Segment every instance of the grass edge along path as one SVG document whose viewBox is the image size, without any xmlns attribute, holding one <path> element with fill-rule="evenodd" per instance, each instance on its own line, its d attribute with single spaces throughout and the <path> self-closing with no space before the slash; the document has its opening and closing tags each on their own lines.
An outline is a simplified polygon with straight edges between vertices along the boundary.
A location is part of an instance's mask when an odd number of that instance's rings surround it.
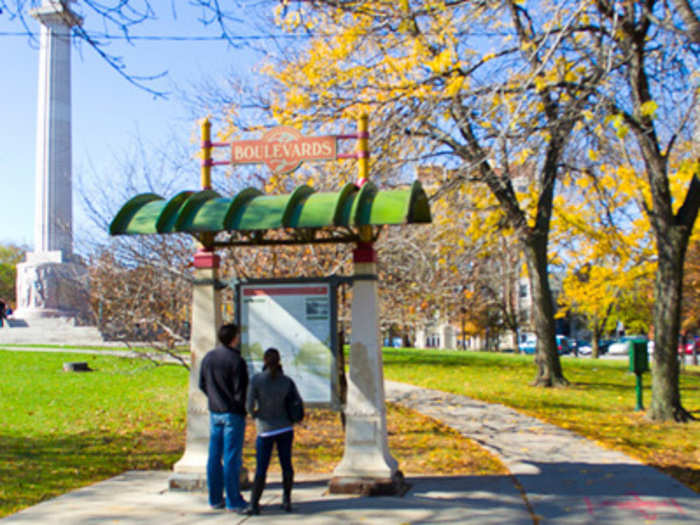
<svg viewBox="0 0 700 525">
<path fill-rule="evenodd" d="M 94 371 L 89 373 L 67 373 L 62 371 L 62 362 L 75 360 L 75 354 L 36 352 L 16 352 L 0 350 L 0 463 L 0 518 L 63 493 L 118 475 L 127 470 L 169 470 L 184 451 L 188 372 L 181 366 L 157 366 L 144 360 L 89 354 L 83 358 Z M 509 475 L 507 469 L 492 455 L 474 442 L 438 421 L 397 405 L 389 404 L 387 420 L 390 449 L 406 474 L 427 474 L 489 476 Z M 344 442 L 338 414 L 329 410 L 309 410 L 302 426 L 297 428 L 294 449 L 295 470 L 300 473 L 329 473 L 341 459 Z M 254 470 L 254 423 L 248 419 L 244 463 L 250 471 Z"/>
<path fill-rule="evenodd" d="M 628 360 L 589 359 L 563 358 L 563 372 L 572 385 L 562 388 L 546 388 L 529 386 L 535 374 L 534 357 L 521 355 L 449 350 L 398 349 L 384 348 L 384 378 L 470 397 L 484 402 L 500 403 L 547 422 L 575 432 L 607 448 L 618 450 L 677 479 L 694 490 L 700 493 L 700 420 L 684 423 L 656 423 L 646 420 L 643 412 L 635 412 L 635 376 L 627 370 Z M 681 398 L 685 407 L 700 418 L 700 367 L 687 367 L 681 376 Z M 645 372 L 643 395 L 645 405 L 651 401 L 650 374 Z"/>
</svg>

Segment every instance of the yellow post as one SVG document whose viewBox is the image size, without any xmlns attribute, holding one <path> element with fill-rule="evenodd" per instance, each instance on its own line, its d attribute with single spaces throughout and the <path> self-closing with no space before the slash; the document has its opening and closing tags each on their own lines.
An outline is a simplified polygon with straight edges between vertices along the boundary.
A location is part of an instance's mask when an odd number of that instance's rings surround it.
<svg viewBox="0 0 700 525">
<path fill-rule="evenodd" d="M 362 187 L 368 181 L 369 175 L 369 153 L 368 114 L 362 114 L 357 121 L 357 129 L 358 141 L 357 145 L 358 167 L 358 177 L 357 186 Z M 360 238 L 363 242 L 372 242 L 372 226 L 365 225 L 358 227 Z"/>
<path fill-rule="evenodd" d="M 369 174 L 369 157 L 368 134 L 368 114 L 362 114 L 358 119 L 357 123 L 358 141 L 357 147 L 358 159 L 358 185 L 360 186 L 368 180 Z"/>
<path fill-rule="evenodd" d="M 205 118 L 201 125 L 202 149 L 201 180 L 202 190 L 211 189 L 211 162 L 212 158 L 211 153 L 212 149 L 211 142 L 211 123 L 208 118 Z"/>
</svg>

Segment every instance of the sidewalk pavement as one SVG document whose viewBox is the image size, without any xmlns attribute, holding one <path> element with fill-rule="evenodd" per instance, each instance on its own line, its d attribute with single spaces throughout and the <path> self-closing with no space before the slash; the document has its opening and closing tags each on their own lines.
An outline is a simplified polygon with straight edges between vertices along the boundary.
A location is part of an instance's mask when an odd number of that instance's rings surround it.
<svg viewBox="0 0 700 525">
<path fill-rule="evenodd" d="M 587 523 L 646 523 L 665 524 L 700 523 L 700 495 L 674 479 L 619 452 L 606 449 L 574 433 L 523 414 L 502 405 L 482 402 L 462 396 L 387 381 L 387 400 L 398 403 L 440 420 L 495 454 L 515 477 L 535 518 L 542 523 L 582 524 Z"/>
<path fill-rule="evenodd" d="M 0 525 L 53 523 L 86 525 L 99 523 L 191 525 L 202 523 L 229 523 L 379 524 L 437 523 L 446 524 L 640 524 L 695 524 L 700 522 L 700 496 L 673 479 L 618 452 L 607 450 L 570 432 L 542 422 L 501 405 L 483 403 L 464 397 L 388 381 L 386 387 L 387 400 L 399 403 L 444 422 L 493 452 L 512 471 L 510 476 L 459 476 L 431 477 L 406 475 L 410 490 L 402 497 L 367 497 L 327 495 L 328 476 L 299 476 L 293 494 L 295 512 L 287 514 L 280 510 L 281 490 L 279 480 L 272 478 L 263 496 L 261 516 L 245 517 L 209 509 L 205 493 L 167 491 L 168 472 L 128 472 L 116 477 L 44 502 L 1 520 Z"/>
<path fill-rule="evenodd" d="M 167 490 L 168 472 L 141 472 L 131 471 L 116 477 L 39 504 L 0 521 L 1 524 L 126 524 L 130 525 L 161 524 L 173 525 L 259 523 L 302 523 L 306 525 L 363 524 L 455 523 L 496 525 L 506 523 L 529 525 L 533 523 L 519 492 L 508 477 L 485 479 L 479 477 L 411 478 L 412 489 L 404 497 L 371 497 L 326 495 L 328 479 L 307 477 L 296 482 L 292 496 L 294 512 L 288 514 L 281 510 L 281 484 L 271 479 L 261 499 L 262 511 L 259 516 L 247 517 L 208 508 L 206 493 L 193 493 Z"/>
</svg>

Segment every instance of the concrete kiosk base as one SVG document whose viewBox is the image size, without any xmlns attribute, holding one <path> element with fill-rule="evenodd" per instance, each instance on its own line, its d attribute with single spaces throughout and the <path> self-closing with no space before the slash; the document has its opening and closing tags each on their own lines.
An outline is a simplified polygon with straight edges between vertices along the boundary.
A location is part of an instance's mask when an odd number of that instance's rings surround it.
<svg viewBox="0 0 700 525">
<path fill-rule="evenodd" d="M 190 472 L 172 472 L 168 479 L 168 488 L 171 490 L 188 491 L 193 492 L 207 492 L 207 484 L 206 473 Z M 240 473 L 239 480 L 240 490 L 248 490 L 251 486 L 248 470 L 242 466 Z"/>
<path fill-rule="evenodd" d="M 383 496 L 392 495 L 403 496 L 411 486 L 405 482 L 404 476 L 401 471 L 397 471 L 389 478 L 360 477 L 346 476 L 334 476 L 330 481 L 328 487 L 329 493 L 334 494 L 351 494 L 365 496 Z"/>
</svg>

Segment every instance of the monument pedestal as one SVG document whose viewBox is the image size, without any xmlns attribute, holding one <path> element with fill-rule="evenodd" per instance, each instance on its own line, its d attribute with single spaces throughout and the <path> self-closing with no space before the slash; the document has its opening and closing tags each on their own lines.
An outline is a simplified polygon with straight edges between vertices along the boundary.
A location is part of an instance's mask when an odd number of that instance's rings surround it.
<svg viewBox="0 0 700 525">
<path fill-rule="evenodd" d="M 64 261 L 62 251 L 52 251 L 48 252 L 28 252 L 26 262 L 17 264 L 17 279 L 16 283 L 17 301 L 14 317 L 26 321 L 30 326 L 32 320 L 51 318 L 63 318 L 67 325 L 85 324 L 90 321 L 89 296 L 87 285 L 87 270 L 83 265 L 73 261 Z"/>
</svg>

